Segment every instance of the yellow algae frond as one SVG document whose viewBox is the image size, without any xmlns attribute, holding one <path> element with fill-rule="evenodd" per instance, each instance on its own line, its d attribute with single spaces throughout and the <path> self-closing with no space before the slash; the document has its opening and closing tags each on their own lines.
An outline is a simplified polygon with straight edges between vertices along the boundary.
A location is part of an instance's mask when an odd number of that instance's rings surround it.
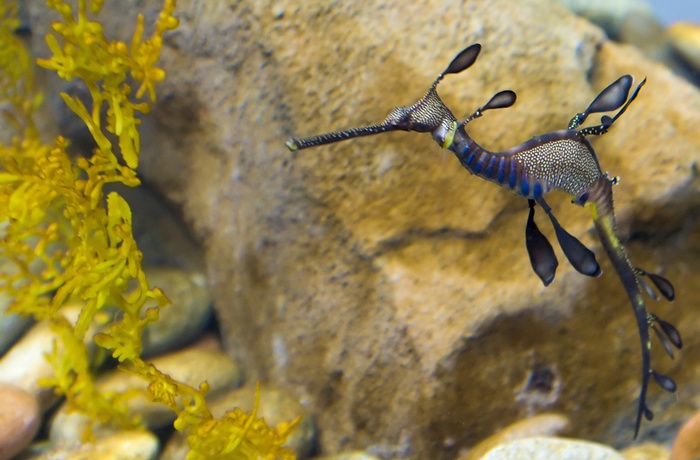
<svg viewBox="0 0 700 460">
<path fill-rule="evenodd" d="M 138 120 L 135 112 L 146 113 L 151 108 L 148 103 L 136 101 L 147 91 L 151 102 L 155 102 L 155 84 L 165 78 L 165 72 L 156 66 L 162 46 L 163 33 L 178 27 L 178 20 L 173 16 L 175 0 L 166 0 L 155 26 L 155 32 L 147 39 L 143 41 L 144 19 L 140 14 L 130 46 L 120 41 L 109 41 L 103 34 L 102 25 L 88 17 L 88 2 L 92 12 L 97 13 L 101 10 L 102 2 L 78 0 L 77 16 L 70 5 L 62 0 L 48 0 L 47 4 L 61 14 L 63 21 L 53 24 L 53 29 L 63 43 L 53 34 L 47 35 L 46 40 L 53 55 L 48 59 L 38 59 L 39 65 L 56 71 L 59 76 L 67 80 L 78 78 L 84 81 L 92 98 L 92 109 L 88 110 L 79 98 L 63 93 L 62 97 L 68 106 L 84 121 L 106 158 L 116 161 L 111 151 L 111 145 L 101 126 L 100 111 L 105 103 L 108 107 L 105 130 L 117 136 L 124 161 L 132 170 L 138 166 L 139 145 Z M 127 80 L 138 82 L 139 87 L 134 96 Z"/>
<path fill-rule="evenodd" d="M 165 404 L 177 414 L 176 428 L 187 433 L 191 449 L 190 458 L 293 459 L 292 452 L 281 448 L 297 420 L 271 429 L 256 414 L 257 404 L 251 415 L 237 408 L 219 420 L 214 420 L 206 404 L 207 382 L 196 388 L 178 382 L 141 359 L 141 332 L 150 323 L 158 320 L 160 308 L 169 303 L 163 291 L 150 287 L 141 265 L 142 257 L 132 234 L 132 215 L 128 203 L 117 193 L 104 194 L 104 184 L 117 182 L 132 187 L 140 184 L 135 171 L 141 151 L 137 115 L 147 113 L 156 98 L 155 85 L 165 77 L 164 71 L 156 66 L 162 47 L 164 33 L 177 27 L 174 0 L 166 0 L 150 35 L 146 39 L 144 18 L 139 16 L 130 44 L 104 37 L 102 24 L 88 15 L 99 15 L 103 1 L 78 0 L 76 8 L 64 0 L 46 0 L 49 7 L 58 12 L 62 20 L 52 25 L 53 32 L 45 37 L 52 56 L 37 61 L 41 66 L 55 71 L 63 78 L 84 80 L 90 94 L 90 103 L 64 93 L 62 99 L 85 123 L 98 145 L 89 158 L 72 158 L 66 153 L 67 141 L 59 136 L 50 146 L 41 142 L 32 115 L 43 99 L 34 86 L 32 60 L 13 32 L 18 26 L 16 2 L 0 0 L 0 111 L 15 133 L 9 145 L 0 145 L 0 281 L 0 288 L 15 298 L 10 311 L 49 321 L 60 342 L 47 357 L 56 375 L 41 382 L 65 397 L 71 408 L 87 413 L 94 421 L 129 428 L 139 425 L 138 417 L 128 413 L 125 402 L 131 394 L 102 393 L 96 388 L 93 375 L 92 330 L 100 329 L 93 342 L 116 358 L 122 369 L 142 377 L 153 400 Z M 75 322 L 67 320 L 60 311 L 70 301 L 79 301 L 83 308 Z M 108 133 L 117 137 L 123 161 L 116 157 Z M 143 311 L 148 299 L 154 299 L 159 306 Z M 116 308 L 120 315 L 106 315 L 107 307 Z M 106 325 L 105 316 L 120 318 Z M 128 82 L 136 82 L 139 88 L 134 92 Z"/>
</svg>

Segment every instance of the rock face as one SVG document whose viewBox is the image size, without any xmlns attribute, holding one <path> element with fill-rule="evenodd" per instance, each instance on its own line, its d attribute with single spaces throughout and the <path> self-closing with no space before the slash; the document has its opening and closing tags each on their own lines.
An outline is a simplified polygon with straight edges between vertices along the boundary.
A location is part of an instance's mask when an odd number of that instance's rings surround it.
<svg viewBox="0 0 700 460">
<path fill-rule="evenodd" d="M 548 199 L 563 226 L 600 254 L 604 276 L 589 280 L 574 272 L 561 254 L 558 278 L 545 290 L 530 268 L 524 245 L 526 202 L 469 175 L 426 135 L 393 133 L 292 154 L 284 147 L 284 139 L 379 122 L 395 107 L 415 103 L 458 51 L 477 41 L 485 48 L 474 67 L 441 83 L 440 94 L 458 117 L 465 117 L 497 91 L 509 88 L 518 92 L 518 104 L 470 123 L 470 133 L 490 149 L 508 148 L 538 134 L 565 127 L 573 114 L 584 109 L 599 91 L 623 73 L 649 79 L 637 100 L 604 138 L 594 141 L 603 169 L 623 178 L 614 195 L 621 229 L 634 263 L 653 271 L 659 269 L 678 287 L 676 306 L 651 305 L 659 315 L 678 326 L 690 350 L 699 343 L 700 315 L 695 305 L 700 248 L 697 212 L 700 196 L 697 166 L 700 143 L 700 94 L 634 49 L 607 42 L 599 29 L 546 0 L 395 3 L 375 0 L 355 2 L 241 0 L 233 2 L 180 1 L 181 27 L 167 39 L 163 65 L 169 76 L 159 90 L 159 105 L 144 123 L 141 174 L 176 204 L 207 251 L 206 263 L 215 305 L 229 352 L 256 378 L 293 389 L 317 419 L 321 453 L 375 446 L 375 451 L 406 458 L 450 458 L 506 424 L 547 409 L 571 416 L 571 434 L 622 445 L 630 442 L 640 375 L 639 338 L 625 294 L 595 240 L 588 214 L 559 196 Z M 102 16 L 107 32 L 128 39 L 136 11 L 157 11 L 159 0 L 107 2 Z M 682 370 L 670 369 L 656 343 L 657 367 L 675 378 L 682 390 L 700 364 L 698 353 L 682 355 Z M 51 17 L 37 5 L 31 7 L 37 54 L 44 53 L 43 37 Z M 652 387 L 649 404 L 654 408 L 675 398 Z M 553 239 L 550 226 L 542 221 L 540 227 Z"/>
</svg>

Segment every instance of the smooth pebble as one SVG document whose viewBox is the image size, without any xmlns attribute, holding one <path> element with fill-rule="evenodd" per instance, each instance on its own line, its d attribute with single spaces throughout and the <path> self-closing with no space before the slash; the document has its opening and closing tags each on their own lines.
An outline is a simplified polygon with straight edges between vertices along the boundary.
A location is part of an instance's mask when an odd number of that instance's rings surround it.
<svg viewBox="0 0 700 460">
<path fill-rule="evenodd" d="M 563 459 L 610 460 L 624 460 L 623 456 L 612 448 L 604 445 L 582 440 L 547 437 L 531 437 L 508 442 L 500 445 L 491 450 L 483 456 L 481 460 L 540 460 Z"/>
<path fill-rule="evenodd" d="M 4 289 L 0 293 L 0 356 L 2 356 L 17 339 L 28 329 L 32 322 L 31 316 L 6 313 L 13 299 Z M 6 275 L 18 274 L 18 267 L 6 258 L 0 258 L 0 272 Z M 40 273 L 42 264 L 37 259 L 30 263 L 29 269 L 32 273 L 36 274 Z M 6 235 L 6 229 L 9 223 L 5 221 L 0 224 L 0 240 Z"/>
<path fill-rule="evenodd" d="M 679 22 L 668 28 L 668 36 L 674 49 L 683 57 L 685 61 L 695 69 L 700 71 L 700 26 L 694 24 Z"/>
<path fill-rule="evenodd" d="M 459 460 L 476 460 L 482 458 L 485 454 L 498 445 L 511 441 L 523 438 L 538 436 L 551 436 L 559 434 L 568 429 L 570 422 L 568 418 L 559 414 L 540 414 L 514 423 L 508 426 L 480 442 L 465 455 L 460 457 Z"/>
<path fill-rule="evenodd" d="M 238 387 L 242 381 L 242 369 L 222 351 L 218 342 L 213 337 L 205 337 L 189 348 L 155 358 L 150 362 L 158 369 L 180 382 L 196 387 L 206 380 L 210 386 L 209 399 L 222 392 Z M 118 370 L 113 370 L 98 379 L 97 386 L 100 391 L 113 392 L 123 392 L 127 390 L 143 390 L 142 394 L 130 399 L 128 405 L 131 413 L 140 415 L 145 425 L 150 429 L 159 429 L 172 423 L 175 419 L 175 414 L 164 405 L 152 402 L 146 393 L 147 382 L 140 377 Z M 86 415 L 75 412 L 68 412 L 65 403 L 57 412 L 52 421 L 49 438 L 55 443 L 70 443 L 78 439 L 90 422 Z"/>
<path fill-rule="evenodd" d="M 302 416 L 300 422 L 296 425 L 284 447 L 293 450 L 298 460 L 307 459 L 313 447 L 315 432 L 315 427 L 311 417 L 300 403 L 288 393 L 281 389 L 271 387 L 261 386 L 259 406 L 257 416 L 264 419 L 268 427 L 273 427 L 282 422 L 290 422 L 298 416 Z M 228 411 L 238 407 L 249 412 L 253 409 L 255 397 L 255 386 L 247 386 L 219 396 L 211 400 L 210 408 L 214 417 L 219 419 Z M 188 447 L 183 434 L 177 433 L 165 446 L 163 456 L 169 460 L 183 460 L 187 453 Z"/>
<path fill-rule="evenodd" d="M 670 457 L 671 460 L 697 460 L 700 456 L 700 411 L 697 411 L 682 425 L 673 444 Z"/>
<path fill-rule="evenodd" d="M 41 415 L 39 411 L 39 405 L 35 397 L 23 390 L 12 385 L 0 384 L 0 460 L 8 460 L 27 446 L 33 439 L 40 425 Z"/>
<path fill-rule="evenodd" d="M 631 446 L 619 452 L 624 456 L 626 460 L 668 460 L 670 455 L 670 450 L 665 446 L 658 444 L 646 442 L 641 444 Z"/>
<path fill-rule="evenodd" d="M 39 381 L 43 378 L 52 378 L 55 374 L 51 365 L 46 359 L 46 354 L 52 352 L 55 346 L 61 347 L 61 341 L 58 335 L 52 330 L 47 322 L 43 321 L 36 324 L 0 359 L 0 382 L 14 385 L 28 392 L 37 398 L 42 411 L 48 409 L 57 399 L 53 389 L 40 386 Z M 76 321 L 80 311 L 80 307 L 73 305 L 62 308 L 61 312 L 73 325 Z M 91 328 L 85 337 L 92 337 L 95 331 Z M 94 346 L 90 345 L 90 349 L 94 350 Z"/>
<path fill-rule="evenodd" d="M 10 314 L 6 313 L 7 309 L 10 305 L 11 299 L 4 291 L 0 291 L 0 358 L 12 345 L 29 327 L 32 321 L 31 317 L 14 314 Z"/>
<path fill-rule="evenodd" d="M 345 452 L 332 455 L 323 456 L 319 457 L 314 457 L 313 460 L 380 460 L 380 457 L 375 456 L 362 451 L 354 451 L 352 452 Z"/>
<path fill-rule="evenodd" d="M 212 313 L 212 300 L 205 274 L 198 272 L 190 273 L 176 268 L 156 267 L 147 267 L 145 270 L 149 284 L 162 289 L 172 303 L 160 310 L 160 316 L 158 321 L 147 326 L 143 334 L 143 357 L 156 356 L 182 347 L 188 344 L 201 334 L 211 317 Z M 154 305 L 147 303 L 146 308 Z"/>
<path fill-rule="evenodd" d="M 159 441 L 155 435 L 146 431 L 123 431 L 97 440 L 93 443 L 82 444 L 78 443 L 69 445 L 55 446 L 44 444 L 21 455 L 17 460 L 152 460 L 156 460 L 159 450 Z"/>
</svg>

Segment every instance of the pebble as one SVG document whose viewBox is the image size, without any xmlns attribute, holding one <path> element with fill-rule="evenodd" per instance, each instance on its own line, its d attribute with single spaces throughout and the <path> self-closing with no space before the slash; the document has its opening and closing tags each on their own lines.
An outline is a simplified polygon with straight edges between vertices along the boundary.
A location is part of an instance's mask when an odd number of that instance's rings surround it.
<svg viewBox="0 0 700 460">
<path fill-rule="evenodd" d="M 311 417 L 300 403 L 288 393 L 281 389 L 265 386 L 261 386 L 259 406 L 257 416 L 264 419 L 268 427 L 273 427 L 282 422 L 288 422 L 302 415 L 300 422 L 296 425 L 284 447 L 290 449 L 295 452 L 297 459 L 301 460 L 308 457 L 314 445 L 315 427 Z M 247 386 L 219 396 L 211 400 L 210 408 L 215 418 L 221 418 L 228 411 L 238 407 L 248 412 L 252 411 L 255 398 L 255 386 Z M 171 460 L 184 460 L 187 453 L 188 447 L 184 436 L 180 433 L 176 433 L 166 445 L 162 457 Z"/>
<path fill-rule="evenodd" d="M 666 446 L 654 443 L 647 442 L 637 445 L 633 445 L 627 448 L 623 449 L 620 453 L 624 456 L 626 460 L 668 460 L 670 455 L 670 451 Z"/>
<path fill-rule="evenodd" d="M 637 47 L 649 58 L 665 61 L 668 49 L 665 31 L 648 2 L 640 0 L 559 0 L 561 4 L 576 14 L 584 17 L 605 30 L 606 34 L 617 42 L 631 44 Z"/>
<path fill-rule="evenodd" d="M 671 460 L 695 460 L 700 458 L 700 411 L 694 413 L 681 427 L 673 444 L 670 457 Z"/>
<path fill-rule="evenodd" d="M 16 314 L 7 314 L 6 311 L 9 306 L 11 299 L 4 291 L 0 291 L 0 356 L 2 356 L 8 349 L 27 329 L 30 325 L 32 320 L 30 316 L 24 316 Z"/>
<path fill-rule="evenodd" d="M 174 212 L 167 200 L 160 194 L 149 188 L 145 184 L 138 187 L 128 187 L 121 184 L 107 184 L 104 189 L 117 191 L 129 204 L 132 212 L 133 234 L 143 255 L 143 266 L 146 271 L 148 267 L 159 266 L 178 267 L 188 272 L 200 272 L 204 270 L 203 251 L 194 240 L 178 214 Z M 66 112 L 66 106 L 61 101 L 60 111 L 69 117 L 75 118 L 73 111 Z M 72 82 L 67 84 L 70 88 L 56 88 L 55 94 L 65 91 L 70 93 Z M 78 118 L 78 127 L 84 131 L 86 125 Z M 80 98 L 86 94 L 83 87 L 77 91 Z M 87 153 L 94 147 L 88 146 Z M 85 133 L 92 139 L 89 132 Z"/>
<path fill-rule="evenodd" d="M 143 349 L 142 356 L 146 358 L 159 355 L 183 347 L 200 335 L 210 319 L 212 314 L 212 300 L 205 275 L 200 272 L 189 273 L 180 269 L 163 267 L 148 267 L 144 269 L 150 286 L 160 287 L 172 303 L 160 310 L 160 316 L 157 322 L 149 324 L 143 333 Z M 146 303 L 146 308 L 155 305 Z"/>
<path fill-rule="evenodd" d="M 380 460 L 380 457 L 374 456 L 361 451 L 357 451 L 353 452 L 349 452 L 341 453 L 319 457 L 314 457 L 314 460 Z"/>
<path fill-rule="evenodd" d="M 154 460 L 158 457 L 159 445 L 158 439 L 154 434 L 144 431 L 123 431 L 97 440 L 93 443 L 60 446 L 56 447 L 46 444 L 33 448 L 22 454 L 15 460 L 140 460 Z"/>
<path fill-rule="evenodd" d="M 41 420 L 38 403 L 35 397 L 23 390 L 12 385 L 0 384 L 0 460 L 8 460 L 27 446 L 37 433 Z"/>
<path fill-rule="evenodd" d="M 682 56 L 684 60 L 696 70 L 700 70 L 700 26 L 694 24 L 679 22 L 671 26 L 667 31 L 671 44 L 676 51 Z"/>
<path fill-rule="evenodd" d="M 631 16 L 643 16 L 654 17 L 653 11 L 648 2 L 637 0 L 617 0 L 613 2 L 606 0 L 558 0 L 561 4 L 574 13 L 587 19 L 603 28 L 609 36 L 614 38 L 619 35 L 621 24 Z"/>
<path fill-rule="evenodd" d="M 480 458 L 484 460 L 540 460 L 563 459 L 610 460 L 626 460 L 623 456 L 609 446 L 581 440 L 547 437 L 531 437 L 508 442 L 496 447 Z"/>
<path fill-rule="evenodd" d="M 49 408 L 58 399 L 52 388 L 41 387 L 38 383 L 41 378 L 50 378 L 54 376 L 53 368 L 46 359 L 45 355 L 53 351 L 55 343 L 60 347 L 61 341 L 57 334 L 52 330 L 47 322 L 38 322 L 0 359 L 0 383 L 5 383 L 17 386 L 37 398 L 42 412 Z M 64 307 L 61 311 L 72 324 L 76 321 L 81 307 L 72 305 Z M 91 337 L 95 332 L 90 330 L 86 336 Z"/>
<path fill-rule="evenodd" d="M 221 349 L 217 340 L 212 337 L 205 337 L 189 348 L 155 358 L 151 362 L 155 367 L 180 382 L 196 387 L 202 382 L 206 380 L 210 386 L 210 391 L 207 395 L 208 400 L 223 392 L 239 386 L 242 381 L 242 371 L 239 365 L 233 362 Z M 175 419 L 175 414 L 164 405 L 152 402 L 145 393 L 147 383 L 140 377 L 116 369 L 107 373 L 97 381 L 97 386 L 100 391 L 123 392 L 127 390 L 144 390 L 144 394 L 132 398 L 128 403 L 131 413 L 139 415 L 148 429 L 159 429 L 171 424 Z M 79 438 L 90 421 L 88 417 L 78 412 L 68 412 L 65 403 L 56 413 L 51 423 L 49 438 L 54 444 L 72 443 Z M 110 429 L 104 430 L 100 433 L 109 433 Z"/>
<path fill-rule="evenodd" d="M 0 293 L 0 356 L 2 356 L 9 348 L 28 328 L 32 322 L 32 318 L 28 316 L 6 313 L 13 298 L 3 290 Z M 5 258 L 0 258 L 0 271 L 6 274 L 16 274 L 18 269 Z M 6 233 L 7 222 L 0 223 L 0 240 Z M 38 264 L 34 263 L 30 265 L 30 270 L 35 273 L 39 273 Z"/>
<path fill-rule="evenodd" d="M 507 442 L 523 438 L 538 436 L 552 436 L 561 433 L 569 428 L 570 422 L 568 418 L 559 414 L 540 414 L 514 423 L 480 442 L 465 455 L 460 457 L 459 460 L 474 460 L 481 459 L 488 452 L 497 446 Z"/>
</svg>

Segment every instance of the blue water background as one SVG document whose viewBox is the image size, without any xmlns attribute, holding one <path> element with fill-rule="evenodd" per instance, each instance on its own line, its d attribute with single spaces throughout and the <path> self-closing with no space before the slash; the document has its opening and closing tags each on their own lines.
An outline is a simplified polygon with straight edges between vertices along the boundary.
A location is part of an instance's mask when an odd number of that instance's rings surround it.
<svg viewBox="0 0 700 460">
<path fill-rule="evenodd" d="M 700 0 L 649 0 L 657 15 L 661 23 L 668 25 L 678 21 L 691 22 L 700 25 Z"/>
</svg>

